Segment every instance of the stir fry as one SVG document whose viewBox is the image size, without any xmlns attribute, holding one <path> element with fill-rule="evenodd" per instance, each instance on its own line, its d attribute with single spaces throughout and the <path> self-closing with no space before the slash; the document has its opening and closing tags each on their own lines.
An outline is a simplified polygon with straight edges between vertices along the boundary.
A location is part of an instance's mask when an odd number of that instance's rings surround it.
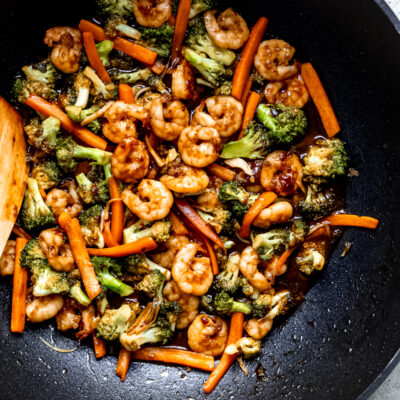
<svg viewBox="0 0 400 400">
<path fill-rule="evenodd" d="M 13 275 L 11 331 L 23 333 L 25 322 L 37 323 L 55 318 L 59 331 L 74 331 L 79 341 L 91 337 L 97 358 L 107 355 L 108 342 L 121 345 L 116 374 L 125 380 L 131 360 L 155 360 L 213 371 L 203 390 L 212 391 L 237 357 L 256 357 L 275 319 L 293 309 L 304 297 L 306 291 L 295 282 L 296 276 L 307 282 L 324 268 L 341 225 L 376 229 L 378 220 L 344 213 L 343 190 L 349 161 L 343 142 L 335 136 L 341 129 L 313 65 L 294 60 L 295 48 L 284 40 L 268 38 L 266 17 L 249 22 L 231 8 L 218 10 L 213 0 L 98 0 L 97 23 L 82 19 L 77 27 L 56 26 L 47 30 L 43 42 L 51 51 L 43 60 L 23 67 L 13 86 L 11 100 L 24 116 L 30 174 L 18 221 L 0 260 L 0 275 Z M 214 356 L 222 358 L 214 369 Z"/>
</svg>

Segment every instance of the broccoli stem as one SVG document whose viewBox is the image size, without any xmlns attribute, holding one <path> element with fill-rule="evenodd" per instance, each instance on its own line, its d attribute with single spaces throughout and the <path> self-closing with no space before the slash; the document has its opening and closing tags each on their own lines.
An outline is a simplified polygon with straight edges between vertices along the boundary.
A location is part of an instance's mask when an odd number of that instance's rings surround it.
<svg viewBox="0 0 400 400">
<path fill-rule="evenodd" d="M 113 276 L 109 271 L 103 270 L 101 271 L 97 271 L 96 274 L 99 281 L 102 285 L 118 294 L 123 297 L 127 296 L 133 293 L 134 289 L 128 285 L 124 284 L 123 282 Z"/>
<path fill-rule="evenodd" d="M 247 304 L 236 301 L 233 301 L 232 306 L 232 312 L 240 312 L 245 314 L 249 314 L 251 311 L 251 309 Z"/>
<path fill-rule="evenodd" d="M 84 173 L 80 173 L 75 177 L 78 184 L 78 185 L 86 191 L 90 191 L 92 186 L 92 182 L 90 181 Z"/>
<path fill-rule="evenodd" d="M 96 48 L 101 61 L 104 66 L 107 66 L 109 62 L 109 55 L 110 53 L 113 49 L 113 42 L 109 40 L 105 40 L 96 44 Z"/>
<path fill-rule="evenodd" d="M 103 166 L 109 163 L 110 163 L 113 153 L 94 148 L 90 148 L 79 145 L 75 145 L 74 147 L 73 156 L 76 158 L 85 158 L 95 161 L 95 163 L 99 165 L 103 165 Z"/>
<path fill-rule="evenodd" d="M 111 167 L 111 163 L 106 163 L 108 164 L 103 165 L 103 168 L 106 181 L 107 180 L 112 177 Z"/>
<path fill-rule="evenodd" d="M 74 285 L 73 285 L 70 291 L 70 296 L 74 299 L 81 304 L 86 307 L 91 303 L 91 301 L 88 297 L 83 291 L 79 282 L 78 282 Z"/>
<path fill-rule="evenodd" d="M 268 105 L 264 104 L 261 105 L 257 107 L 257 117 L 260 122 L 265 126 L 271 130 L 273 131 L 276 130 L 277 126 L 276 120 L 271 114 L 271 109 Z"/>
<path fill-rule="evenodd" d="M 140 40 L 141 38 L 141 33 L 136 29 L 126 24 L 119 24 L 115 26 L 116 29 L 124 35 L 135 40 Z"/>
</svg>

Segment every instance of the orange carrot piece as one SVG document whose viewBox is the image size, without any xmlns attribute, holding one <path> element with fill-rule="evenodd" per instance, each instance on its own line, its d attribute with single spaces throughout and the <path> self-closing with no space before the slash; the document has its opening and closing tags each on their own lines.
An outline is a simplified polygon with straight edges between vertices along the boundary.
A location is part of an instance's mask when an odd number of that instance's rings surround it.
<svg viewBox="0 0 400 400">
<path fill-rule="evenodd" d="M 111 232 L 115 243 L 120 244 L 122 240 L 123 231 L 124 227 L 124 211 L 123 204 L 121 199 L 120 194 L 116 180 L 113 176 L 108 179 L 110 198 L 114 200 L 111 203 L 112 216 L 111 221 Z"/>
<path fill-rule="evenodd" d="M 249 77 L 244 88 L 242 96 L 240 100 L 241 103 L 244 108 L 247 103 L 248 99 L 251 90 L 252 84 L 253 82 L 251 77 Z"/>
<path fill-rule="evenodd" d="M 123 84 L 119 84 L 119 99 L 124 102 L 131 104 L 133 104 L 135 101 L 133 90 L 131 86 L 121 83 Z"/>
<path fill-rule="evenodd" d="M 205 245 L 210 259 L 213 275 L 217 275 L 219 272 L 219 268 L 216 255 L 214 250 L 213 247 L 208 239 L 207 239 L 203 234 L 202 239 Z"/>
<path fill-rule="evenodd" d="M 232 170 L 215 163 L 213 164 L 212 164 L 207 167 L 207 171 L 221 179 L 227 181 L 233 181 L 236 175 L 236 172 Z"/>
<path fill-rule="evenodd" d="M 157 57 L 157 53 L 152 50 L 146 48 L 137 44 L 122 38 L 118 37 L 114 40 L 114 49 L 118 50 L 141 62 L 151 66 L 155 64 Z"/>
<path fill-rule="evenodd" d="M 114 247 L 119 245 L 119 243 L 115 241 L 111 231 L 111 225 L 110 221 L 106 221 L 104 224 L 103 231 L 103 236 L 105 243 L 107 247 Z"/>
<path fill-rule="evenodd" d="M 176 214 L 172 211 L 169 212 L 168 218 L 172 225 L 172 228 L 175 234 L 178 235 L 188 235 L 189 233 L 188 229 L 185 226 L 180 220 Z"/>
<path fill-rule="evenodd" d="M 172 348 L 150 347 L 146 347 L 132 353 L 132 359 L 146 361 L 157 361 L 167 363 L 177 364 L 195 368 L 207 371 L 214 371 L 214 357 L 203 354 L 190 351 Z"/>
<path fill-rule="evenodd" d="M 195 228 L 212 241 L 220 247 L 225 247 L 222 241 L 220 238 L 211 227 L 208 223 L 206 223 L 190 205 L 187 200 L 175 198 L 175 203 L 180 211 L 189 221 Z"/>
<path fill-rule="evenodd" d="M 347 214 L 337 214 L 326 217 L 318 222 L 327 222 L 333 226 L 344 226 L 361 227 L 371 229 L 376 229 L 379 223 L 379 220 L 372 217 Z"/>
<path fill-rule="evenodd" d="M 129 369 L 131 358 L 132 353 L 124 348 L 125 347 L 121 347 L 119 354 L 116 370 L 116 376 L 120 377 L 120 379 L 123 383 L 125 380 Z"/>
<path fill-rule="evenodd" d="M 164 160 L 160 157 L 151 144 L 150 139 L 148 135 L 146 135 L 145 138 L 145 142 L 147 146 L 150 153 L 154 160 L 160 168 L 164 166 L 165 164 Z"/>
<path fill-rule="evenodd" d="M 172 59 L 171 57 L 172 63 L 176 59 L 181 57 L 181 51 L 184 38 L 186 33 L 188 21 L 189 21 L 189 17 L 191 6 L 191 0 L 180 0 L 177 12 L 174 35 L 172 43 Z"/>
<path fill-rule="evenodd" d="M 48 102 L 42 98 L 38 96 L 34 95 L 30 95 L 26 101 L 26 104 L 35 110 L 42 114 L 48 117 L 52 116 L 56 118 L 60 121 L 62 128 L 72 134 L 78 139 L 88 145 L 103 150 L 105 150 L 107 146 L 107 141 L 101 138 L 93 133 L 89 130 L 82 126 L 75 123 L 56 105 Z"/>
<path fill-rule="evenodd" d="M 83 41 L 85 50 L 90 64 L 102 81 L 106 83 L 111 83 L 111 79 L 99 56 L 95 43 L 93 34 L 90 32 L 83 32 Z"/>
<path fill-rule="evenodd" d="M 103 41 L 107 39 L 106 35 L 103 29 L 99 26 L 89 21 L 82 19 L 78 25 L 78 29 L 82 32 L 90 32 L 94 35 L 93 36 L 96 41 Z"/>
<path fill-rule="evenodd" d="M 241 101 L 245 88 L 253 63 L 256 52 L 264 34 L 268 24 L 268 19 L 264 17 L 261 17 L 254 26 L 251 31 L 250 36 L 243 50 L 241 58 L 235 70 L 233 79 L 232 90 L 232 96 Z"/>
<path fill-rule="evenodd" d="M 304 82 L 316 107 L 328 137 L 333 137 L 341 130 L 337 119 L 327 95 L 318 75 L 311 63 L 306 63 L 301 65 L 301 74 L 304 80 Z"/>
<path fill-rule="evenodd" d="M 237 354 L 230 355 L 224 352 L 218 364 L 207 380 L 203 387 L 203 388 L 206 393 L 211 393 L 236 359 Z M 226 347 L 233 344 L 242 337 L 243 333 L 244 313 L 234 313 L 231 318 L 229 334 Z"/>
<path fill-rule="evenodd" d="M 260 212 L 274 201 L 276 200 L 277 196 L 274 192 L 263 192 L 257 199 L 249 210 L 248 210 L 243 219 L 242 225 L 239 233 L 241 237 L 246 238 L 250 235 L 250 228 L 251 224 Z"/>
<path fill-rule="evenodd" d="M 106 348 L 105 341 L 99 338 L 98 339 L 93 331 L 92 333 L 93 341 L 95 357 L 98 359 L 104 357 L 106 354 Z"/>
<path fill-rule="evenodd" d="M 276 266 L 276 271 L 278 271 L 278 275 L 281 270 L 281 269 L 286 262 L 290 256 L 299 246 L 294 246 L 286 250 L 279 256 Z"/>
<path fill-rule="evenodd" d="M 79 222 L 77 218 L 71 218 L 67 212 L 62 212 L 59 217 L 58 220 L 60 226 L 67 234 L 73 257 L 78 266 L 83 283 L 88 296 L 92 300 L 102 291 L 98 281 L 85 244 L 82 234 Z"/>
<path fill-rule="evenodd" d="M 147 237 L 134 242 L 117 246 L 106 248 L 101 249 L 95 248 L 91 248 L 87 249 L 90 256 L 96 256 L 119 257 L 123 257 L 128 255 L 135 254 L 155 249 L 157 247 L 157 243 L 151 238 Z"/>
<path fill-rule="evenodd" d="M 254 92 L 251 92 L 245 107 L 242 124 L 241 130 L 239 134 L 238 139 L 240 139 L 244 136 L 244 132 L 247 127 L 253 119 L 259 103 L 261 99 L 261 97 L 258 93 Z"/>
<path fill-rule="evenodd" d="M 28 278 L 28 271 L 20 265 L 20 261 L 21 253 L 25 246 L 28 240 L 24 238 L 16 238 L 16 246 L 15 261 L 13 277 L 12 305 L 11 318 L 11 332 L 16 333 L 23 333 L 25 325 L 26 309 L 26 297 Z"/>
<path fill-rule="evenodd" d="M 14 225 L 14 226 L 12 229 L 12 231 L 17 237 L 22 238 L 29 240 L 33 238 L 23 229 L 19 226 L 18 225 Z"/>
</svg>

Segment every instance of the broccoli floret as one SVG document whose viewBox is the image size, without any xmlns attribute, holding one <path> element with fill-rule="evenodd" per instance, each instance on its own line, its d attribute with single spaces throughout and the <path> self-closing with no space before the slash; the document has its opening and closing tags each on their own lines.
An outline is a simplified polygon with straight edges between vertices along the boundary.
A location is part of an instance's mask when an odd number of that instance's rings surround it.
<svg viewBox="0 0 400 400">
<path fill-rule="evenodd" d="M 91 247 L 96 246 L 99 248 L 104 248 L 104 240 L 101 227 L 101 221 L 103 212 L 103 208 L 100 204 L 96 204 L 80 213 L 78 218 L 80 223 L 82 234 L 86 244 Z"/>
<path fill-rule="evenodd" d="M 198 18 L 188 31 L 188 33 L 186 41 L 186 45 L 190 48 L 198 52 L 206 55 L 213 60 L 226 66 L 230 66 L 234 61 L 237 55 L 233 51 L 226 49 L 220 47 L 213 42 L 207 32 L 204 22 L 204 18 Z"/>
<path fill-rule="evenodd" d="M 292 295 L 288 290 L 283 290 L 273 296 L 271 310 L 262 318 L 269 319 L 273 320 L 276 316 L 285 314 L 294 304 L 294 300 Z"/>
<path fill-rule="evenodd" d="M 214 95 L 217 96 L 231 96 L 232 88 L 232 81 L 226 81 L 222 83 L 220 87 L 219 87 L 214 90 Z"/>
<path fill-rule="evenodd" d="M 97 51 L 101 61 L 104 66 L 107 67 L 109 63 L 109 56 L 111 52 L 113 49 L 113 42 L 109 40 L 105 40 L 96 44 Z"/>
<path fill-rule="evenodd" d="M 333 192 L 324 190 L 322 185 L 314 184 L 312 183 L 308 185 L 306 194 L 305 198 L 301 200 L 298 204 L 298 209 L 301 214 L 308 219 L 314 220 L 319 219 L 326 216 L 332 214 L 336 209 L 336 198 Z"/>
<path fill-rule="evenodd" d="M 81 282 L 79 281 L 78 281 L 71 287 L 69 295 L 75 300 L 82 305 L 86 307 L 92 302 L 83 290 L 81 286 Z"/>
<path fill-rule="evenodd" d="M 143 68 L 145 69 L 141 69 L 131 72 L 123 72 L 112 74 L 112 78 L 117 81 L 123 83 L 129 83 L 133 84 L 139 81 L 146 81 L 152 74 L 152 72 L 147 68 Z"/>
<path fill-rule="evenodd" d="M 106 179 L 104 179 L 93 182 L 88 178 L 86 174 L 82 173 L 75 176 L 78 186 L 78 193 L 81 198 L 86 204 L 103 203 L 107 203 L 110 197 L 108 183 Z"/>
<path fill-rule="evenodd" d="M 215 0 L 193 0 L 191 3 L 191 7 L 189 17 L 190 20 L 199 14 L 215 8 L 217 4 Z"/>
<path fill-rule="evenodd" d="M 74 87 L 76 94 L 76 101 L 74 105 L 76 107 L 78 107 L 82 109 L 87 107 L 88 102 L 90 93 L 91 82 L 89 78 L 88 78 L 81 72 L 79 72 L 76 76 L 73 87 Z"/>
<path fill-rule="evenodd" d="M 57 135 L 59 134 L 61 125 L 59 120 L 53 117 L 49 117 L 42 122 L 37 118 L 32 119 L 29 124 L 24 127 L 25 132 L 28 137 L 28 143 L 32 146 L 38 149 L 42 150 L 47 154 L 53 153 L 56 148 L 57 140 Z"/>
<path fill-rule="evenodd" d="M 218 207 L 209 212 L 205 212 L 197 209 L 198 214 L 200 215 L 202 219 L 206 221 L 209 225 L 213 227 L 217 234 L 222 234 L 229 235 L 235 232 L 235 227 L 236 221 L 232 217 L 230 211 L 220 207 Z"/>
<path fill-rule="evenodd" d="M 335 177 L 345 175 L 347 170 L 347 164 L 348 158 L 342 141 L 338 139 L 334 138 L 332 139 L 317 139 L 313 145 L 308 150 L 306 155 L 303 160 L 304 164 L 303 171 L 305 175 L 310 175 L 318 177 L 335 178 Z"/>
<path fill-rule="evenodd" d="M 270 105 L 262 104 L 257 107 L 257 119 L 269 130 L 268 135 L 269 140 L 274 144 L 279 145 L 288 145 L 301 138 L 305 135 L 308 124 L 307 118 L 304 112 L 296 107 L 292 106 L 286 106 L 282 104 Z"/>
<path fill-rule="evenodd" d="M 73 106 L 65 106 L 65 110 L 68 116 L 76 123 L 81 123 L 85 119 L 99 110 L 99 105 L 94 105 L 89 108 L 83 109 L 81 107 Z M 99 133 L 102 127 L 101 123 L 97 118 L 86 125 L 88 129 L 95 133 Z"/>
<path fill-rule="evenodd" d="M 326 248 L 326 244 L 323 242 L 318 242 L 306 241 L 302 246 L 296 256 L 295 261 L 296 265 L 302 273 L 308 275 L 312 274 L 316 270 L 322 270 L 325 264 Z"/>
<path fill-rule="evenodd" d="M 91 67 L 86 67 L 83 72 L 86 77 L 90 79 L 93 84 L 94 90 L 90 93 L 95 96 L 96 100 L 99 97 L 105 100 L 111 100 L 116 99 L 118 92 L 116 86 L 112 83 L 106 85 Z"/>
<path fill-rule="evenodd" d="M 219 190 L 218 197 L 221 202 L 225 204 L 229 203 L 231 201 L 238 201 L 243 204 L 245 204 L 251 195 L 241 186 L 239 185 L 237 181 L 227 181 L 222 184 Z"/>
<path fill-rule="evenodd" d="M 245 314 L 251 314 L 251 308 L 246 304 L 241 302 L 235 301 L 231 295 L 224 291 L 215 294 L 212 301 L 212 306 L 215 313 L 226 315 L 230 315 L 235 312 L 241 312 Z"/>
<path fill-rule="evenodd" d="M 164 23 L 161 27 L 157 28 L 152 28 L 140 26 L 138 27 L 141 37 L 139 43 L 148 48 L 156 52 L 159 56 L 164 57 L 169 57 L 170 53 L 171 53 L 172 41 L 174 33 L 174 26 L 168 23 Z"/>
<path fill-rule="evenodd" d="M 239 254 L 234 254 L 229 257 L 228 261 L 224 270 L 214 277 L 213 288 L 217 291 L 224 291 L 233 294 L 242 286 L 242 281 L 239 276 L 239 264 L 240 258 Z"/>
<path fill-rule="evenodd" d="M 121 266 L 117 259 L 106 257 L 102 257 L 96 256 L 91 258 L 92 263 L 94 267 L 99 283 L 112 291 L 113 291 L 123 297 L 128 296 L 133 293 L 134 289 L 130 286 L 125 284 L 121 280 L 117 279 L 115 275 L 121 275 Z"/>
<path fill-rule="evenodd" d="M 274 295 L 265 293 L 260 295 L 259 294 L 258 298 L 253 301 L 252 306 L 252 317 L 258 319 L 262 318 L 266 316 L 273 306 L 274 302 Z"/>
<path fill-rule="evenodd" d="M 225 159 L 236 158 L 263 159 L 268 153 L 272 144 L 269 138 L 269 135 L 267 129 L 254 121 L 252 121 L 247 127 L 244 132 L 244 136 L 240 140 L 229 142 L 224 146 L 220 157 Z"/>
<path fill-rule="evenodd" d="M 227 346 L 224 352 L 231 355 L 236 354 L 242 354 L 246 360 L 247 359 L 251 358 L 257 355 L 261 350 L 261 340 L 257 340 L 251 337 L 243 337 L 236 342 Z"/>
<path fill-rule="evenodd" d="M 96 336 L 100 337 L 107 341 L 113 341 L 118 339 L 126 330 L 128 326 L 129 320 L 132 315 L 132 311 L 128 304 L 123 304 L 120 308 L 116 309 L 107 309 L 104 314 L 101 318 L 96 328 Z"/>
<path fill-rule="evenodd" d="M 62 137 L 57 140 L 56 153 L 57 162 L 61 169 L 62 169 L 66 172 L 74 172 L 77 167 L 77 163 L 76 159 L 86 159 L 91 160 L 95 162 L 95 164 L 104 166 L 110 163 L 113 153 L 102 150 L 96 148 L 92 148 L 86 147 L 79 145 L 69 136 L 67 137 Z"/>
<path fill-rule="evenodd" d="M 152 298 L 156 298 L 161 301 L 162 295 L 162 290 L 165 280 L 165 276 L 158 270 L 154 270 L 149 273 L 145 275 L 143 279 L 136 285 L 135 290 L 141 292 L 145 293 L 148 297 Z"/>
<path fill-rule="evenodd" d="M 46 204 L 41 196 L 38 184 L 36 180 L 32 178 L 27 178 L 27 188 L 25 194 L 24 200 L 21 213 L 22 220 L 24 227 L 29 230 L 43 227 L 51 224 L 55 224 L 55 219 L 54 215 L 52 211 Z"/>
<path fill-rule="evenodd" d="M 170 238 L 171 234 L 172 227 L 171 222 L 165 219 L 166 220 L 157 221 L 151 224 L 151 222 L 139 220 L 135 223 L 123 231 L 124 243 L 130 243 L 146 237 L 152 237 L 156 242 L 161 243 L 166 242 Z"/>
<path fill-rule="evenodd" d="M 128 18 L 132 17 L 133 13 L 133 4 L 132 0 L 96 0 L 96 4 L 98 12 L 102 17 L 107 19 L 111 17 L 116 16 L 124 18 Z"/>
<path fill-rule="evenodd" d="M 205 79 L 215 87 L 220 87 L 228 78 L 228 72 L 222 64 L 207 57 L 203 54 L 197 52 L 189 48 L 185 48 L 184 52 L 184 56 L 188 62 L 194 66 L 201 74 Z"/>
<path fill-rule="evenodd" d="M 289 241 L 288 246 L 290 247 L 295 246 L 302 243 L 304 240 L 309 231 L 309 227 L 305 221 L 301 219 L 295 219 L 289 229 Z"/>
<path fill-rule="evenodd" d="M 43 263 L 47 263 L 47 258 L 45 254 L 42 250 L 37 239 L 30 239 L 27 243 L 21 253 L 20 262 L 22 267 L 29 268 L 33 267 L 37 267 L 43 264 Z"/>
<path fill-rule="evenodd" d="M 36 180 L 40 189 L 47 190 L 59 185 L 63 177 L 63 173 L 62 172 L 54 161 L 44 161 L 34 166 L 31 172 L 31 177 Z"/>
<path fill-rule="evenodd" d="M 158 271 L 165 276 L 166 279 L 169 280 L 171 276 L 171 272 L 167 269 L 159 265 L 146 257 L 144 253 L 140 253 L 125 257 L 122 262 L 125 271 L 129 274 L 138 276 L 142 276 L 148 274 L 152 271 Z"/>
<path fill-rule="evenodd" d="M 261 260 L 268 261 L 272 259 L 276 255 L 280 255 L 286 248 L 290 240 L 290 235 L 287 229 L 281 228 L 276 228 L 270 230 L 267 232 L 259 234 L 254 237 L 252 241 L 252 245 L 255 250 L 257 250 L 259 256 Z"/>
<path fill-rule="evenodd" d="M 252 286 L 248 281 L 248 280 L 243 277 L 241 279 L 241 285 L 243 294 L 247 297 L 254 300 L 258 298 L 260 294 L 259 290 Z"/>
</svg>

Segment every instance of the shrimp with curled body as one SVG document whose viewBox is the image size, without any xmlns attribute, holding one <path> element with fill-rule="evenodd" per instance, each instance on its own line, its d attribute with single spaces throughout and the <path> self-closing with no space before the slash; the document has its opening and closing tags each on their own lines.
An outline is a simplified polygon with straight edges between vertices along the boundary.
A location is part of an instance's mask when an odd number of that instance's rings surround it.
<svg viewBox="0 0 400 400">
<path fill-rule="evenodd" d="M 298 70 L 297 65 L 289 65 L 290 60 L 292 59 L 295 52 L 295 48 L 283 40 L 275 39 L 272 39 L 261 42 L 254 59 L 254 65 L 257 70 L 264 79 L 272 81 L 281 81 L 289 78 L 296 74 Z"/>
<path fill-rule="evenodd" d="M 275 224 L 284 223 L 290 220 L 292 216 L 293 212 L 293 207 L 289 202 L 285 201 L 282 201 L 275 203 L 264 209 L 259 213 L 253 222 L 253 225 L 257 227 L 266 229 Z"/>
<path fill-rule="evenodd" d="M 213 275 L 210 260 L 208 257 L 195 257 L 198 249 L 196 244 L 192 243 L 189 243 L 180 250 L 175 257 L 172 269 L 172 277 L 178 285 L 181 291 L 187 294 L 191 294 L 196 296 L 200 296 L 206 293 L 210 287 L 213 281 Z"/>
<path fill-rule="evenodd" d="M 74 305 L 74 300 L 68 297 L 64 300 L 64 304 L 62 308 L 56 316 L 56 321 L 58 330 L 65 331 L 78 329 L 81 320 L 81 316 L 78 312 L 79 309 Z"/>
<path fill-rule="evenodd" d="M 190 242 L 188 237 L 184 235 L 172 235 L 165 243 L 166 250 L 162 252 L 150 255 L 150 258 L 155 262 L 165 268 L 171 270 L 176 255 L 179 251 L 179 250 Z"/>
<path fill-rule="evenodd" d="M 280 82 L 271 82 L 267 84 L 264 93 L 265 97 L 269 104 L 283 104 L 286 106 L 294 106 L 298 108 L 302 108 L 306 105 L 309 100 L 309 94 L 302 77 L 299 73 L 298 75 Z"/>
<path fill-rule="evenodd" d="M 147 221 L 152 221 L 159 220 L 167 216 L 169 213 L 174 201 L 173 196 L 169 189 L 161 182 L 148 179 L 143 179 L 138 186 L 137 190 L 137 194 L 133 193 L 129 188 L 125 189 L 122 193 L 121 198 L 124 204 L 136 215 L 141 219 Z"/>
<path fill-rule="evenodd" d="M 196 202 L 200 210 L 207 212 L 211 212 L 217 208 L 223 208 L 223 205 L 219 199 L 219 190 L 222 185 L 224 181 L 219 178 L 215 177 L 210 177 L 210 183 L 206 190 L 197 197 Z"/>
<path fill-rule="evenodd" d="M 8 240 L 1 256 L 0 261 L 0 276 L 12 275 L 14 271 L 15 258 L 16 250 L 16 241 L 14 240 Z"/>
<path fill-rule="evenodd" d="M 140 25 L 153 28 L 157 28 L 164 24 L 164 23 L 168 21 L 172 13 L 171 0 L 133 0 L 133 10 L 135 17 L 137 21 Z"/>
<path fill-rule="evenodd" d="M 264 161 L 262 166 L 260 178 L 261 185 L 263 186 L 266 191 L 273 191 L 282 196 L 288 196 L 296 192 L 300 187 L 304 192 L 304 187 L 302 182 L 303 174 L 303 167 L 297 155 L 290 151 L 280 151 L 278 150 L 268 155 Z"/>
<path fill-rule="evenodd" d="M 72 217 L 76 217 L 82 211 L 83 207 L 80 200 L 75 182 L 69 181 L 63 185 L 67 190 L 63 190 L 59 188 L 54 188 L 47 194 L 46 199 L 46 204 L 49 205 L 57 218 L 64 210 Z"/>
<path fill-rule="evenodd" d="M 195 91 L 195 76 L 193 72 L 192 68 L 189 62 L 183 59 L 180 63 L 172 73 L 171 89 L 174 97 L 179 99 L 188 100 L 194 97 Z"/>
<path fill-rule="evenodd" d="M 248 39 L 250 34 L 246 21 L 237 13 L 231 8 L 224 10 L 216 19 L 215 15 L 217 11 L 209 11 L 204 14 L 204 22 L 208 33 L 213 41 L 219 46 L 223 48 L 234 49 L 240 49 Z"/>
<path fill-rule="evenodd" d="M 209 316 L 205 314 L 199 314 L 194 320 L 188 329 L 187 335 L 188 337 L 188 344 L 191 349 L 196 352 L 212 356 L 220 356 L 224 351 L 228 337 L 228 327 L 226 322 L 221 318 L 217 316 Z"/>
<path fill-rule="evenodd" d="M 53 48 L 50 58 L 55 67 L 67 74 L 71 74 L 77 72 L 79 68 L 79 63 L 82 50 L 82 39 L 80 31 L 74 28 L 62 26 L 59 26 L 48 29 L 45 34 L 44 43 L 46 45 Z"/>
<path fill-rule="evenodd" d="M 145 124 L 149 119 L 149 113 L 143 105 L 134 104 L 130 104 L 120 101 L 115 101 L 108 109 L 103 116 L 108 120 L 104 123 L 102 132 L 107 139 L 114 143 L 121 143 L 124 138 L 129 137 L 137 138 L 137 134 L 136 121 L 139 120 Z"/>
<path fill-rule="evenodd" d="M 205 167 L 218 160 L 221 140 L 217 130 L 211 127 L 195 126 L 189 126 L 182 131 L 178 141 L 178 148 L 183 160 L 187 165 L 199 168 Z"/>
<path fill-rule="evenodd" d="M 128 183 L 132 183 L 146 176 L 148 172 L 150 160 L 145 144 L 134 138 L 130 137 L 128 138 L 124 138 L 121 143 L 117 146 L 111 159 L 111 169 L 113 176 L 122 181 Z"/>
<path fill-rule="evenodd" d="M 183 293 L 179 288 L 175 281 L 171 280 L 165 286 L 163 290 L 163 295 L 171 302 L 176 302 L 182 307 L 182 311 L 179 315 L 176 325 L 177 329 L 184 329 L 190 325 L 197 315 L 200 302 L 199 297 Z"/>
<path fill-rule="evenodd" d="M 151 108 L 150 107 L 151 121 L 151 126 L 155 135 L 162 139 L 172 141 L 177 139 L 180 135 L 183 129 L 189 125 L 189 114 L 187 109 L 183 103 L 177 100 L 171 102 L 164 105 L 159 97 L 152 101 Z"/>
<path fill-rule="evenodd" d="M 72 271 L 75 267 L 75 263 L 70 245 L 66 241 L 66 237 L 60 229 L 56 228 L 51 228 L 41 232 L 38 238 L 38 242 L 42 250 L 45 254 L 47 258 L 49 263 L 56 271 L 63 272 L 68 272 Z"/>
<path fill-rule="evenodd" d="M 29 321 L 34 323 L 38 323 L 55 317 L 62 308 L 64 303 L 63 297 L 60 295 L 49 295 L 37 298 L 36 298 L 31 302 L 26 305 L 26 315 Z"/>
</svg>

